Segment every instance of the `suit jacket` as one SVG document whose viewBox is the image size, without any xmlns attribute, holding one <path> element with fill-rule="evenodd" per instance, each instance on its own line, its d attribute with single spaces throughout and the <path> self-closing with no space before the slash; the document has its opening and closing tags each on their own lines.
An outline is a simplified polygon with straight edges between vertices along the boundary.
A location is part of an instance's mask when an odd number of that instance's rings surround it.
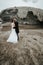
<svg viewBox="0 0 43 65">
<path fill-rule="evenodd" d="M 17 20 L 15 23 L 15 30 L 18 35 L 19 32 L 19 28 Z"/>
</svg>

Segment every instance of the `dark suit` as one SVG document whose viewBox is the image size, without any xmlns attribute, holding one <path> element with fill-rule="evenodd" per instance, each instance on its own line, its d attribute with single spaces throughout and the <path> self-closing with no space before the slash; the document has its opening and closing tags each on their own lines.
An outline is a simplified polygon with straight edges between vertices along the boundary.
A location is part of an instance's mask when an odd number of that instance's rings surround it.
<svg viewBox="0 0 43 65">
<path fill-rule="evenodd" d="M 19 32 L 19 28 L 17 20 L 15 23 L 15 27 L 16 29 L 15 28 L 17 35 Z"/>
<path fill-rule="evenodd" d="M 18 37 L 18 38 L 19 41 L 19 36 L 18 36 L 19 30 L 18 22 L 16 20 L 15 25 L 15 30 Z"/>
</svg>

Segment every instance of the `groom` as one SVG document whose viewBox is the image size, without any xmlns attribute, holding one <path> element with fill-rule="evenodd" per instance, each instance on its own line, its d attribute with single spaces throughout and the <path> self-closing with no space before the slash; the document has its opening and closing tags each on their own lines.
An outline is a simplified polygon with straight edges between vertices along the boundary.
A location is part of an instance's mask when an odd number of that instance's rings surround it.
<svg viewBox="0 0 43 65">
<path fill-rule="evenodd" d="M 19 29 L 18 22 L 16 18 L 17 17 L 14 17 L 15 25 L 15 30 L 19 41 L 19 34 L 18 36 L 19 32 Z"/>
</svg>

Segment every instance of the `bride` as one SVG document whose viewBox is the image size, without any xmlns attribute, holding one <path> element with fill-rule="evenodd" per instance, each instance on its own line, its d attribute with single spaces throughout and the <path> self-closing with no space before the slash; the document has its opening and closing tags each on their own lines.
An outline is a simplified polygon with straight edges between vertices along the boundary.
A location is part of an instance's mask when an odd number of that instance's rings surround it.
<svg viewBox="0 0 43 65">
<path fill-rule="evenodd" d="M 17 37 L 17 35 L 15 29 L 15 22 L 16 21 L 12 20 L 11 27 L 11 32 L 9 38 L 8 37 L 7 42 L 17 43 L 18 42 Z"/>
</svg>

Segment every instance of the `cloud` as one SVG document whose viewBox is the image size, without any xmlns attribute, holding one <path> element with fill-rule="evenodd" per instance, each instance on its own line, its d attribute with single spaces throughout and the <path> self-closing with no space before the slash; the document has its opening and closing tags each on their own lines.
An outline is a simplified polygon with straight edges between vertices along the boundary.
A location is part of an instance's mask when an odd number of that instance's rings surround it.
<svg viewBox="0 0 43 65">
<path fill-rule="evenodd" d="M 28 2 L 37 3 L 39 1 L 37 0 L 23 0 L 21 1 Z"/>
<path fill-rule="evenodd" d="M 39 1 L 37 0 L 32 0 L 33 3 L 37 3 Z"/>
<path fill-rule="evenodd" d="M 21 0 L 25 2 L 31 1 L 29 0 Z"/>
</svg>

